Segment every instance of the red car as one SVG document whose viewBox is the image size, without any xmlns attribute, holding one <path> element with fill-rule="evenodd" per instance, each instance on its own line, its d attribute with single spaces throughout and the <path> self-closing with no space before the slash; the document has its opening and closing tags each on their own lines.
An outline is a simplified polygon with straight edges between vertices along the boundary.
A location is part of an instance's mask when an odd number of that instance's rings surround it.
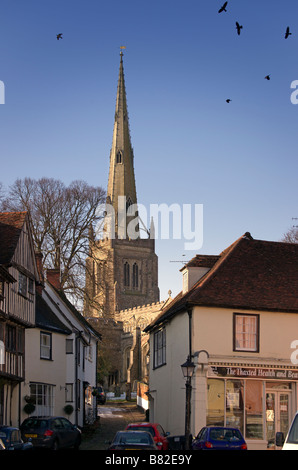
<svg viewBox="0 0 298 470">
<path fill-rule="evenodd" d="M 142 423 L 132 423 L 128 425 L 127 424 L 126 430 L 132 430 L 136 431 L 136 430 L 149 432 L 153 437 L 156 445 L 157 445 L 158 450 L 167 450 L 169 449 L 169 445 L 167 437 L 170 434 L 165 432 L 160 424 L 156 423 L 151 423 L 146 422 Z"/>
</svg>

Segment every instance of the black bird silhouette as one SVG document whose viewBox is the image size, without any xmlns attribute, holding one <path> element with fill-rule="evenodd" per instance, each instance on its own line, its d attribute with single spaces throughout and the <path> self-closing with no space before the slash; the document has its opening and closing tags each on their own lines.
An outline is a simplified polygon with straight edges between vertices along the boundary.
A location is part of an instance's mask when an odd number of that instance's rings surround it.
<svg viewBox="0 0 298 470">
<path fill-rule="evenodd" d="M 226 102 L 229 103 L 233 100 L 230 99 L 227 99 Z"/>
<path fill-rule="evenodd" d="M 293 33 L 290 33 L 290 29 L 291 28 L 287 27 L 285 35 L 285 39 L 287 39 L 289 36 L 290 35 Z"/>
<path fill-rule="evenodd" d="M 227 10 L 226 11 L 226 7 L 228 3 L 227 1 L 226 1 L 219 10 L 218 13 L 220 13 L 224 11 L 226 12 Z"/>
<path fill-rule="evenodd" d="M 236 22 L 236 27 L 238 35 L 240 35 L 240 32 L 243 27 L 241 24 L 240 26 L 238 22 Z"/>
<path fill-rule="evenodd" d="M 57 40 L 62 39 L 63 39 L 62 34 L 64 33 L 60 33 L 58 34 L 57 35 Z"/>
<path fill-rule="evenodd" d="M 265 79 L 270 80 L 270 75 L 268 75 L 264 77 Z"/>
</svg>

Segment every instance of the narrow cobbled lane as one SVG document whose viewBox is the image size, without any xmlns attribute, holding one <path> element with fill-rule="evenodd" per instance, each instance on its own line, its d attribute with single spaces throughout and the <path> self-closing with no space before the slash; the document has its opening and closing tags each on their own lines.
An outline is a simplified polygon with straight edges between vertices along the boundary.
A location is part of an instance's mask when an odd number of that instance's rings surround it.
<svg viewBox="0 0 298 470">
<path fill-rule="evenodd" d="M 99 419 L 92 433 L 84 433 L 80 450 L 106 450 L 108 446 L 107 442 L 112 440 L 117 431 L 124 429 L 128 423 L 135 422 L 141 422 L 145 421 L 145 413 L 137 407 L 136 402 L 110 403 L 105 404 L 98 407 L 98 413 Z"/>
</svg>

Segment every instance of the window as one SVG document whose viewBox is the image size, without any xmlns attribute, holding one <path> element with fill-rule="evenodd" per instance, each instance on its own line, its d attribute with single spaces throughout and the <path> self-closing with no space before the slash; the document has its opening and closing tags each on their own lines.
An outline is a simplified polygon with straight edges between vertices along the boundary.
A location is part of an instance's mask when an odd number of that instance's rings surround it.
<svg viewBox="0 0 298 470">
<path fill-rule="evenodd" d="M 40 334 L 40 358 L 43 359 L 51 360 L 52 358 L 52 339 L 51 334 L 42 332 Z"/>
<path fill-rule="evenodd" d="M 34 282 L 33 280 L 29 278 L 28 281 L 28 291 L 30 294 L 34 294 Z"/>
<path fill-rule="evenodd" d="M 139 269 L 137 263 L 134 263 L 133 266 L 133 277 L 132 281 L 133 283 L 133 287 L 134 289 L 138 289 L 139 285 Z"/>
<path fill-rule="evenodd" d="M 4 297 L 4 282 L 0 281 L 0 299 Z"/>
<path fill-rule="evenodd" d="M 66 354 L 73 354 L 73 339 L 66 339 Z"/>
<path fill-rule="evenodd" d="M 65 401 L 68 402 L 73 402 L 73 384 L 71 383 L 67 383 L 65 387 Z"/>
<path fill-rule="evenodd" d="M 247 314 L 249 315 L 238 314 L 234 314 L 234 351 L 259 352 L 259 315 L 255 315 Z"/>
<path fill-rule="evenodd" d="M 122 152 L 120 151 L 118 151 L 116 157 L 116 163 L 122 163 Z"/>
<path fill-rule="evenodd" d="M 166 329 L 162 329 L 160 330 L 154 334 L 154 368 L 156 368 L 165 364 L 166 362 Z"/>
<path fill-rule="evenodd" d="M 27 278 L 23 273 L 19 272 L 19 280 L 18 291 L 20 295 L 26 296 L 27 294 Z"/>
<path fill-rule="evenodd" d="M 129 287 L 130 285 L 130 267 L 127 261 L 126 263 L 125 261 L 124 266 L 124 285 L 125 287 Z"/>
<path fill-rule="evenodd" d="M 30 395 L 33 399 L 33 403 L 35 404 L 36 408 L 33 415 L 40 417 L 45 416 L 53 416 L 54 408 L 55 394 L 54 396 L 55 386 L 41 383 L 30 383 Z"/>
</svg>

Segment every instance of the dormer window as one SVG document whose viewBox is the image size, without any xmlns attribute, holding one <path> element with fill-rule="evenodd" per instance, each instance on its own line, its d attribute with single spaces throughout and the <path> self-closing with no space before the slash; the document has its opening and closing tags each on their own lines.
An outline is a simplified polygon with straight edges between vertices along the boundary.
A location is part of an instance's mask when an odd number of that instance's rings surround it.
<svg viewBox="0 0 298 470">
<path fill-rule="evenodd" d="M 122 152 L 120 150 L 117 152 L 116 159 L 116 163 L 122 163 Z"/>
</svg>

